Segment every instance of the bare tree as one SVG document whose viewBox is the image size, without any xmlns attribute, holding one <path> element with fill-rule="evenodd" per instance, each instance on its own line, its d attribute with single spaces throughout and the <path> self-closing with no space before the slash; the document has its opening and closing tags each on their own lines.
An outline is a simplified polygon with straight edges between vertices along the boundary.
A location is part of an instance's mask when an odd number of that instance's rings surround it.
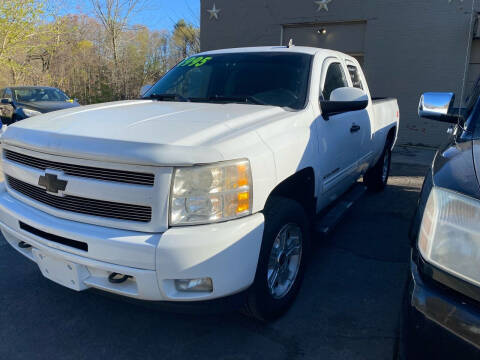
<svg viewBox="0 0 480 360">
<path fill-rule="evenodd" d="M 138 97 L 141 85 L 154 82 L 163 75 L 183 57 L 188 56 L 197 51 L 199 29 L 184 21 L 174 22 L 177 26 L 170 30 L 153 31 L 139 24 L 133 28 L 129 25 L 137 5 L 141 11 L 141 3 L 149 0 L 128 1 L 124 0 L 97 0 L 104 18 L 82 14 L 59 15 L 62 11 L 57 11 L 58 6 L 46 6 L 53 1 L 61 2 L 63 0 L 0 0 L 0 80 L 0 87 L 15 85 L 48 85 L 60 88 L 73 98 L 78 98 L 82 104 L 94 103 L 134 98 Z M 40 9 L 37 4 L 45 4 Z"/>
<path fill-rule="evenodd" d="M 128 28 L 128 22 L 131 16 L 137 11 L 139 6 L 143 4 L 146 0 L 90 0 L 96 15 L 105 29 L 111 45 L 114 66 L 113 73 L 113 83 L 118 85 L 119 67 L 119 41 L 121 36 Z"/>
</svg>

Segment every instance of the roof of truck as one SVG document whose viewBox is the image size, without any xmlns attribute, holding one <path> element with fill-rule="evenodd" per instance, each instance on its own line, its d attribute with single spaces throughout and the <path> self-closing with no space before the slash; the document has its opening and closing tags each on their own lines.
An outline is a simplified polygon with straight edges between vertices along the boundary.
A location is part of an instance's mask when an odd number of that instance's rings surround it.
<svg viewBox="0 0 480 360">
<path fill-rule="evenodd" d="M 254 47 L 232 48 L 215 50 L 203 52 L 198 55 L 233 53 L 258 52 L 277 52 L 298 53 L 302 53 L 307 54 L 314 55 L 318 53 L 324 53 L 325 56 L 334 54 L 339 55 L 346 57 L 351 57 L 347 55 L 333 50 L 313 47 L 295 46 L 288 47 L 286 46 L 263 46 L 259 47 Z"/>
</svg>

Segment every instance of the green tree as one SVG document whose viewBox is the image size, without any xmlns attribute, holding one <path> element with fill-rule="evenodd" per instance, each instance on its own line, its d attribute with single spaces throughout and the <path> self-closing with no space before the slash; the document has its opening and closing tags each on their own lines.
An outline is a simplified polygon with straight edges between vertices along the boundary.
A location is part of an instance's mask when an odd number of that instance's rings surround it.
<svg viewBox="0 0 480 360">
<path fill-rule="evenodd" d="M 200 48 L 199 35 L 199 29 L 195 27 L 191 24 L 187 24 L 182 18 L 174 26 L 172 38 L 173 42 L 180 52 L 180 57 L 184 58 L 195 53 L 199 52 Z"/>
<path fill-rule="evenodd" d="M 37 48 L 39 44 L 32 40 L 39 35 L 40 30 L 38 26 L 45 6 L 45 1 L 35 0 L 0 0 L 0 65 L 6 66 L 10 69 L 13 80 L 15 83 L 17 72 L 23 69 L 25 65 L 15 56 L 21 53 L 25 54 Z"/>
</svg>

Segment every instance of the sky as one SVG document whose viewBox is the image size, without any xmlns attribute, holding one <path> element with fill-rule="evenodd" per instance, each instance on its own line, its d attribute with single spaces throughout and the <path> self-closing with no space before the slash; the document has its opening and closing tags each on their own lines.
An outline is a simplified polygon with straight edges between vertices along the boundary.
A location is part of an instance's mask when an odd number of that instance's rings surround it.
<svg viewBox="0 0 480 360">
<path fill-rule="evenodd" d="M 144 5 L 138 9 L 130 21 L 130 25 L 141 24 L 146 26 L 152 30 L 160 30 L 164 29 L 171 30 L 176 22 L 182 18 L 198 27 L 200 26 L 200 0 L 142 0 Z M 93 14 L 89 0 L 66 0 L 61 2 L 62 6 L 62 14 L 72 13 L 76 13 Z"/>
</svg>

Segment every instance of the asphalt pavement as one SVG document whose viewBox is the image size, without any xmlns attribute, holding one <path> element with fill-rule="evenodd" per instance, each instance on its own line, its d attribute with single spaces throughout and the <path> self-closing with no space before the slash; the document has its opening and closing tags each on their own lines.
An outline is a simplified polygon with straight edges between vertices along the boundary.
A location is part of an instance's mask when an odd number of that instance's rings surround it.
<svg viewBox="0 0 480 360">
<path fill-rule="evenodd" d="M 383 193 L 363 195 L 333 232 L 325 240 L 317 236 L 311 259 L 300 294 L 291 310 L 282 318 L 271 324 L 261 324 L 236 313 L 209 315 L 181 315 L 152 309 L 109 298 L 95 293 L 71 291 L 43 278 L 36 265 L 22 256 L 0 239 L 0 359 L 163 359 L 216 359 L 235 360 L 260 359 L 392 359 L 398 336 L 399 312 L 409 262 L 408 228 L 422 182 L 434 152 L 410 148 L 400 149 L 395 152 L 390 181 Z"/>
</svg>

